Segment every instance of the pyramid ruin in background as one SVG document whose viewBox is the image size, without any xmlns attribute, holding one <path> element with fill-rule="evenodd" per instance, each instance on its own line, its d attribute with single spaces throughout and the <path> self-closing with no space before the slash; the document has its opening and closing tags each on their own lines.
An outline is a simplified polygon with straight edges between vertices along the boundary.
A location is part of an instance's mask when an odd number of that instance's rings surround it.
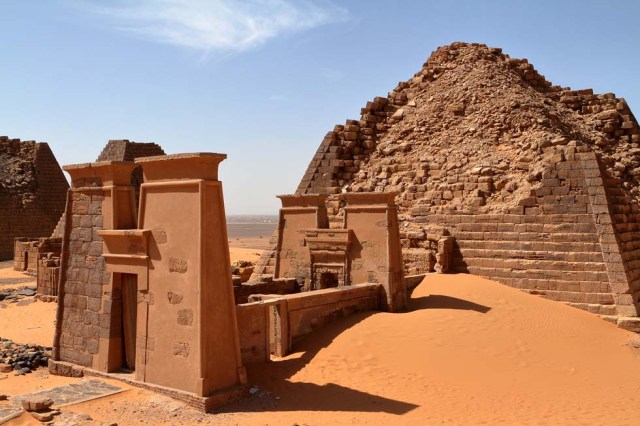
<svg viewBox="0 0 640 426">
<path fill-rule="evenodd" d="M 9 138 L 5 136 L 0 136 L 0 260 L 13 259 L 14 239 L 18 237 L 38 238 L 50 236 L 64 210 L 68 183 L 48 144 Z"/>
<path fill-rule="evenodd" d="M 552 85 L 524 59 L 513 59 L 498 49 L 479 44 L 454 43 L 437 49 L 414 77 L 400 84 L 386 97 L 376 97 L 361 110 L 360 120 L 348 120 L 325 135 L 295 194 L 334 194 L 326 204 L 332 221 L 337 227 L 343 214 L 339 193 L 366 191 L 399 192 L 396 201 L 399 207 L 405 274 L 427 273 L 439 236 L 454 235 L 456 242 L 453 270 L 476 274 L 599 314 L 630 328 L 638 312 L 640 293 L 640 219 L 638 204 L 640 197 L 640 128 L 625 101 L 612 94 L 594 94 L 591 89 L 576 91 Z M 258 271 L 269 274 L 274 254 L 265 253 Z"/>
<path fill-rule="evenodd" d="M 137 158 L 164 155 L 165 153 L 161 146 L 152 142 L 133 142 L 126 139 L 120 140 L 109 140 L 97 158 L 95 162 L 108 161 L 133 161 Z M 134 188 L 136 197 L 135 198 L 136 204 L 138 201 L 139 189 L 143 179 L 141 167 L 136 167 L 133 172 L 131 178 Z M 66 221 L 66 215 L 62 214 L 52 236 L 62 238 L 64 234 L 64 229 Z"/>
<path fill-rule="evenodd" d="M 166 155 L 161 146 L 152 142 L 133 142 L 126 139 L 122 140 L 109 140 L 99 155 L 96 161 L 132 161 L 136 158 L 162 155 Z M 143 180 L 141 167 L 137 167 L 132 174 L 132 183 L 136 192 L 136 202 L 140 186 Z M 54 237 L 62 237 L 64 233 L 64 229 L 66 217 L 64 213 L 60 218 L 58 223 L 52 235 Z"/>
<path fill-rule="evenodd" d="M 107 144 L 103 149 L 96 161 L 134 161 L 135 158 L 164 155 L 165 153 L 161 146 L 152 142 L 133 142 L 125 139 L 123 140 L 109 140 Z"/>
</svg>

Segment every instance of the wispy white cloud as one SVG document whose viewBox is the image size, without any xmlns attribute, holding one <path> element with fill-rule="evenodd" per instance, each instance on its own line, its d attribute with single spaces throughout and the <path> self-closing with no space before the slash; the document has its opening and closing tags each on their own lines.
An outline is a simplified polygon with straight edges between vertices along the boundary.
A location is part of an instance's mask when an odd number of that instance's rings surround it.
<svg viewBox="0 0 640 426">
<path fill-rule="evenodd" d="M 320 71 L 322 76 L 327 80 L 335 82 L 341 80 L 345 77 L 345 73 L 339 70 L 332 68 L 322 68 Z"/>
<path fill-rule="evenodd" d="M 347 10 L 334 4 L 329 0 L 134 0 L 119 0 L 108 2 L 96 0 L 82 0 L 74 2 L 83 9 L 106 20 L 107 25 L 133 35 L 157 42 L 186 47 L 205 52 L 217 50 L 224 51 L 241 51 L 256 47 L 279 35 L 306 30 L 330 23 L 344 21 L 348 16 Z"/>
</svg>

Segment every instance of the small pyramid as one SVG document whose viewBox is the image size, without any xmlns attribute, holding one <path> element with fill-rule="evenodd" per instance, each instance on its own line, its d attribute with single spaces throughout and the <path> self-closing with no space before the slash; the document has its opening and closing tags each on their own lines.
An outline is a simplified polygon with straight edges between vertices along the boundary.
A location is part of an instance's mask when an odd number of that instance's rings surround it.
<svg viewBox="0 0 640 426">
<path fill-rule="evenodd" d="M 109 140 L 107 144 L 103 149 L 96 161 L 132 161 L 136 158 L 162 155 L 166 155 L 161 146 L 155 143 L 149 142 L 132 142 L 125 139 L 123 140 Z"/>
</svg>

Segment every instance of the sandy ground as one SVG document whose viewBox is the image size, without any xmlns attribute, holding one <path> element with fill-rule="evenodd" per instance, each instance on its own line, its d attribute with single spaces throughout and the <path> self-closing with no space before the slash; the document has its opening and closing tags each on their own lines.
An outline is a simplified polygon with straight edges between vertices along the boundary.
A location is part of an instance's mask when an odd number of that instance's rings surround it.
<svg viewBox="0 0 640 426">
<path fill-rule="evenodd" d="M 205 415 L 160 395 L 134 388 L 124 393 L 66 407 L 63 412 L 77 411 L 91 415 L 96 422 L 116 422 L 120 424 L 194 424 L 198 423 L 276 425 L 373 424 L 463 424 L 636 425 L 640 417 L 640 341 L 636 335 L 622 330 L 592 314 L 521 292 L 488 280 L 468 275 L 430 275 L 414 292 L 409 313 L 363 313 L 335 322 L 298 343 L 293 354 L 265 365 L 248 366 L 249 381 L 260 390 L 249 399 L 226 408 L 223 413 Z M 48 377 L 44 371 L 21 377 L 0 375 L 0 392 L 13 395 L 78 379 Z M 37 302 L 31 305 L 0 310 L 4 330 L 24 326 L 25 322 L 4 320 L 7 315 L 18 315 L 19 310 L 40 309 L 48 304 Z M 20 340 L 31 341 L 44 330 L 25 328 Z M 20 418 L 9 424 L 27 424 L 28 418 Z M 53 311 L 49 311 L 50 325 L 53 331 Z"/>
<path fill-rule="evenodd" d="M 253 247 L 249 248 L 239 247 L 230 247 L 230 259 L 232 263 L 239 260 L 250 261 L 256 264 L 260 258 L 261 252 L 262 254 L 262 249 L 258 249 Z"/>
<path fill-rule="evenodd" d="M 36 281 L 35 277 L 28 276 L 22 272 L 13 270 L 13 261 L 2 261 L 0 264 L 0 290 L 16 288 L 22 286 L 36 286 Z"/>
<path fill-rule="evenodd" d="M 0 268 L 0 280 L 5 279 L 24 279 L 29 277 L 22 272 L 13 270 L 11 266 L 7 266 L 8 262 L 2 262 L 2 268 Z M 35 281 L 35 277 L 33 277 L 33 281 Z"/>
<path fill-rule="evenodd" d="M 254 249 L 260 251 L 264 250 L 269 248 L 269 243 L 270 237 L 252 237 L 250 238 L 231 238 L 228 240 L 229 244 L 231 250 L 238 248 L 239 249 Z"/>
<path fill-rule="evenodd" d="M 55 319 L 56 303 L 47 303 L 36 300 L 26 305 L 20 306 L 14 303 L 0 302 L 0 337 L 7 338 L 16 342 L 23 343 L 30 343 L 45 346 L 51 346 L 53 339 L 53 332 Z"/>
</svg>

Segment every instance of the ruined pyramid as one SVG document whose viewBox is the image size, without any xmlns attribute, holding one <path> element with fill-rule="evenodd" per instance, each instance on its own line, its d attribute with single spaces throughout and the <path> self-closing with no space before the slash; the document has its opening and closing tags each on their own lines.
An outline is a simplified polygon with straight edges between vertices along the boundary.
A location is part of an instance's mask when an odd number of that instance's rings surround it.
<svg viewBox="0 0 640 426">
<path fill-rule="evenodd" d="M 400 84 L 386 97 L 377 97 L 362 109 L 360 120 L 349 120 L 326 135 L 298 186 L 296 194 L 333 194 L 326 205 L 333 222 L 338 226 L 342 215 L 340 193 L 363 191 L 396 192 L 400 216 L 405 275 L 429 272 L 438 240 L 443 234 L 455 237 L 452 270 L 477 274 L 505 284 L 597 313 L 628 328 L 636 328 L 640 293 L 640 217 L 638 207 L 640 196 L 640 128 L 625 101 L 611 94 L 596 95 L 591 89 L 575 91 L 550 84 L 526 59 L 513 59 L 498 49 L 479 44 L 454 43 L 437 49 L 414 77 Z M 269 273 L 269 253 L 265 254 L 260 270 Z"/>
<path fill-rule="evenodd" d="M 13 259 L 14 241 L 15 237 L 48 237 L 52 232 L 65 208 L 68 183 L 48 144 L 9 138 L 5 136 L 0 136 L 0 260 Z"/>
</svg>

